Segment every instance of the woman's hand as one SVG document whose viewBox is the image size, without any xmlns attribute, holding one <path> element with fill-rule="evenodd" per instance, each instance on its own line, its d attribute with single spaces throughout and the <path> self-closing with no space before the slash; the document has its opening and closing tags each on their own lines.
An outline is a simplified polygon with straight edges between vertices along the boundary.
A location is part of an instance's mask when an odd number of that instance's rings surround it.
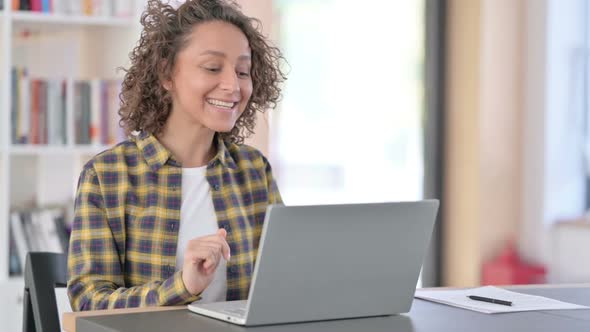
<svg viewBox="0 0 590 332">
<path fill-rule="evenodd" d="M 225 259 L 229 262 L 230 254 L 230 249 L 226 239 L 227 233 L 225 229 L 221 228 L 215 234 L 190 240 L 185 251 L 182 272 L 182 279 L 186 289 L 192 294 L 196 295 L 202 292 L 209 284 L 212 280 L 216 269 L 221 259 Z"/>
</svg>

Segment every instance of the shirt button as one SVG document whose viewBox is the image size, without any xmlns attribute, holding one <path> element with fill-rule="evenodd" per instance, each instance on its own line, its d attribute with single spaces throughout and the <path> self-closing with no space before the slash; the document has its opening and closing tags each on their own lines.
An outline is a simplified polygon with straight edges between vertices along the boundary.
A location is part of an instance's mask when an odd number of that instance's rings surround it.
<svg viewBox="0 0 590 332">
<path fill-rule="evenodd" d="M 175 223 L 174 225 L 173 223 L 169 225 L 169 229 L 170 231 L 174 231 L 175 229 Z"/>
<path fill-rule="evenodd" d="M 213 187 L 214 190 L 217 191 L 221 188 L 220 187 L 218 184 L 215 184 Z"/>
<path fill-rule="evenodd" d="M 237 269 L 235 266 L 231 266 L 229 270 L 230 270 L 231 273 L 236 273 Z"/>
<path fill-rule="evenodd" d="M 177 185 L 173 185 L 171 188 L 172 191 L 178 191 L 178 187 L 179 188 Z"/>
</svg>

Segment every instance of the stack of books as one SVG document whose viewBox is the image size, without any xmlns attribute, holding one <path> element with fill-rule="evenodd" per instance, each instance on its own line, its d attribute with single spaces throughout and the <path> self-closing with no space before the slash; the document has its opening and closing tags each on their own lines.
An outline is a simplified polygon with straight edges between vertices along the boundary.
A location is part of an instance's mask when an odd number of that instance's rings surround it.
<svg viewBox="0 0 590 332">
<path fill-rule="evenodd" d="M 12 83 L 11 131 L 13 144 L 41 144 L 62 145 L 66 144 L 66 97 L 67 89 L 65 80 L 54 79 L 50 80 L 44 79 L 30 78 L 26 70 L 22 68 L 12 68 Z"/>
<path fill-rule="evenodd" d="M 32 251 L 57 252 L 67 252 L 69 241 L 69 235 L 71 230 L 65 221 L 66 217 L 66 209 L 63 207 L 46 207 L 48 208 L 29 209 L 25 209 L 12 212 L 10 216 L 10 275 L 16 275 L 21 274 L 23 270 L 27 252 Z"/>
<path fill-rule="evenodd" d="M 112 145 L 125 139 L 124 132 L 118 123 L 120 118 L 118 114 L 120 102 L 119 97 L 121 81 L 89 80 L 91 81 L 78 81 L 74 82 L 74 106 L 75 144 Z"/>
<path fill-rule="evenodd" d="M 119 124 L 119 95 L 122 81 L 116 80 L 78 80 L 69 85 L 67 79 L 44 79 L 31 77 L 24 68 L 13 68 L 12 73 L 12 84 L 11 131 L 13 144 L 65 145 L 68 141 L 67 136 L 68 121 L 67 96 L 72 93 L 73 102 L 74 140 L 74 144 L 111 145 L 125 139 L 125 135 Z"/>
</svg>

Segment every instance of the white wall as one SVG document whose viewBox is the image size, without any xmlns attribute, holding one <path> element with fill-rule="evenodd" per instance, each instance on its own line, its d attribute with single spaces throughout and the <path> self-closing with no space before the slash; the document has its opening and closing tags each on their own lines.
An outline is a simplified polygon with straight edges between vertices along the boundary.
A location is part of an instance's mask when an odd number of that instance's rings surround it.
<svg viewBox="0 0 590 332">
<path fill-rule="evenodd" d="M 553 264 L 552 259 L 552 244 L 550 240 L 552 224 L 559 220 L 576 218 L 583 214 L 585 209 L 585 183 L 582 153 L 583 149 L 582 126 L 582 80 L 582 53 L 584 24 L 582 20 L 584 0 L 527 0 L 526 51 L 526 93 L 523 144 L 524 161 L 522 170 L 523 186 L 523 219 L 521 231 L 521 251 L 528 260 L 542 263 L 551 268 Z"/>
</svg>

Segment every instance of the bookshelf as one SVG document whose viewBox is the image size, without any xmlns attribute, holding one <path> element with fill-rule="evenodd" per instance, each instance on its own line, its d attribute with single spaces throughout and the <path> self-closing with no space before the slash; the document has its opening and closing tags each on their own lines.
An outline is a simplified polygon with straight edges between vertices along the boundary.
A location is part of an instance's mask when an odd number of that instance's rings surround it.
<svg viewBox="0 0 590 332">
<path fill-rule="evenodd" d="M 6 322 L 8 330 L 20 330 L 22 305 L 19 303 L 22 291 L 22 276 L 11 274 L 9 251 L 10 251 L 11 215 L 17 209 L 31 209 L 58 205 L 73 208 L 73 199 L 80 169 L 88 159 L 121 139 L 119 135 L 114 142 L 111 136 L 109 142 L 92 140 L 89 144 L 81 144 L 78 135 L 80 104 L 76 102 L 75 85 L 79 82 L 114 82 L 122 80 L 123 72 L 117 72 L 116 67 L 128 66 L 128 54 L 138 39 L 140 31 L 138 16 L 146 0 L 128 0 L 131 11 L 121 16 L 113 15 L 114 9 L 95 15 L 79 12 L 41 12 L 16 10 L 12 8 L 12 0 L 0 0 L 0 213 L 0 288 L 14 293 L 2 294 L 0 308 L 15 308 L 0 313 L 0 321 Z M 62 92 L 61 109 L 63 140 L 58 143 L 40 140 L 33 144 L 29 141 L 20 142 L 13 137 L 13 106 L 24 98 L 15 93 L 13 78 L 15 73 L 14 68 L 23 68 L 32 80 L 46 81 L 53 80 L 61 82 Z M 58 0 L 62 3 L 99 3 L 88 0 Z M 111 5 L 120 6 L 123 0 L 113 0 Z"/>
<path fill-rule="evenodd" d="M 55 14 L 49 14 L 21 11 L 14 11 L 11 15 L 11 19 L 14 25 L 32 27 L 32 26 L 43 27 L 49 29 L 60 29 L 65 27 L 80 26 L 93 26 L 116 27 L 130 27 L 135 23 L 127 18 L 113 17 L 98 17 L 79 15 Z"/>
</svg>

